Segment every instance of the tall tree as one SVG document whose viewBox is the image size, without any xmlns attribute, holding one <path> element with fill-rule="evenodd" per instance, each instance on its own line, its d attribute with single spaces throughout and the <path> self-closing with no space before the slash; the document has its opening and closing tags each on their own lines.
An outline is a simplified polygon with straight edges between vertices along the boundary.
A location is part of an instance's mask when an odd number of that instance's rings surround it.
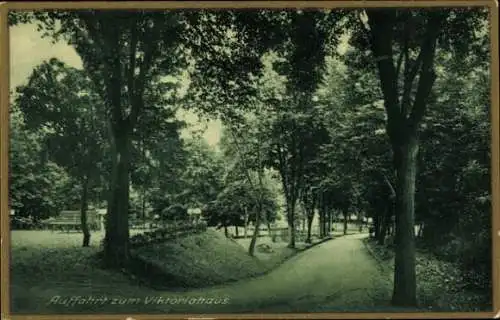
<svg viewBox="0 0 500 320">
<path fill-rule="evenodd" d="M 102 100 L 92 89 L 90 81 L 85 75 L 83 71 L 74 69 L 55 59 L 52 59 L 35 68 L 26 85 L 17 88 L 17 103 L 25 115 L 27 125 L 33 128 L 44 128 L 47 133 L 44 138 L 49 158 L 65 169 L 78 182 L 81 192 L 80 196 L 81 228 L 83 235 L 83 247 L 89 246 L 90 238 L 90 232 L 87 222 L 87 212 L 88 204 L 91 199 L 90 191 L 94 185 L 100 182 L 107 145 L 106 140 L 106 127 L 104 115 L 97 110 L 102 110 Z"/>
<path fill-rule="evenodd" d="M 85 68 L 105 103 L 105 111 L 108 117 L 111 134 L 113 168 L 111 177 L 104 250 L 106 261 L 110 266 L 123 266 L 129 261 L 129 236 L 128 215 L 131 162 L 130 148 L 132 133 L 137 124 L 139 116 L 148 106 L 144 103 L 144 95 L 149 90 L 154 90 L 154 83 L 161 82 L 160 76 L 174 73 L 183 58 L 182 49 L 179 45 L 182 33 L 181 13 L 170 11 L 154 11 L 132 10 L 112 11 L 80 10 L 78 11 L 38 11 L 34 13 L 36 20 L 47 36 L 65 40 L 74 47 L 81 58 Z"/>
<path fill-rule="evenodd" d="M 308 112 L 313 109 L 313 96 L 320 83 L 327 53 L 338 43 L 339 37 L 335 32 L 337 24 L 343 14 L 342 12 L 317 11 L 305 11 L 297 10 L 288 13 L 288 23 L 283 25 L 287 29 L 285 40 L 276 50 L 282 59 L 277 59 L 274 64 L 278 72 L 286 77 L 286 98 L 277 105 L 277 116 L 274 134 L 278 137 L 279 142 L 273 150 L 282 178 L 287 208 L 287 219 L 289 223 L 290 235 L 290 247 L 295 247 L 295 213 L 296 203 L 299 198 L 304 186 L 304 177 L 306 173 L 306 164 L 310 161 L 307 157 L 314 157 L 315 151 L 305 149 L 322 143 L 321 139 L 311 139 L 309 127 L 318 127 L 310 116 L 315 116 L 315 112 Z M 319 130 L 317 137 L 324 136 Z"/>
<path fill-rule="evenodd" d="M 393 305 L 412 306 L 417 305 L 416 288 L 414 225 L 416 171 L 419 140 L 419 130 L 436 77 L 434 66 L 435 55 L 438 42 L 445 48 L 453 48 L 454 51 L 462 54 L 470 48 L 466 39 L 475 39 L 479 29 L 483 28 L 484 10 L 467 9 L 373 9 L 366 10 L 366 17 L 359 10 L 353 14 L 363 33 L 352 38 L 359 44 L 370 45 L 376 67 L 378 71 L 387 117 L 387 130 L 393 153 L 393 163 L 396 173 L 396 251 L 394 280 Z M 455 37 L 459 29 L 468 30 L 463 36 Z M 469 43 L 478 44 L 474 40 Z"/>
<path fill-rule="evenodd" d="M 27 127 L 24 115 L 19 109 L 17 103 L 11 105 L 10 116 L 9 181 L 10 208 L 15 211 L 16 216 L 29 217 L 37 221 L 56 215 L 66 203 L 68 199 L 74 200 L 74 193 L 69 187 L 72 183 L 71 179 L 63 169 L 47 157 L 47 148 L 44 142 L 46 130 Z"/>
<path fill-rule="evenodd" d="M 179 83 L 177 79 L 154 84 L 156 90 L 149 90 L 145 95 L 145 104 L 149 106 L 139 116 L 137 125 L 133 133 L 133 139 L 131 149 L 132 164 L 131 175 L 131 186 L 137 191 L 136 212 L 145 220 L 146 216 L 146 208 L 154 204 L 155 208 L 160 211 L 164 209 L 167 204 L 158 206 L 168 195 L 180 194 L 181 190 L 182 172 L 185 172 L 186 166 L 185 158 L 188 152 L 181 138 L 180 130 L 186 127 L 186 123 L 177 119 L 178 106 L 176 102 L 178 95 Z"/>
</svg>

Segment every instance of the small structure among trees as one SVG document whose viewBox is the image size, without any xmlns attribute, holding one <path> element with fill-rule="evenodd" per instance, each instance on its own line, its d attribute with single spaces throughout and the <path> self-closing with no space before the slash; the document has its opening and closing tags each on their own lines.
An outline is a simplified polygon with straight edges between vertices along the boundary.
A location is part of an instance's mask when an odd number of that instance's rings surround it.
<svg viewBox="0 0 500 320">
<path fill-rule="evenodd" d="M 44 222 L 48 229 L 55 231 L 55 230 L 59 230 L 67 232 L 74 231 L 81 231 L 81 212 L 78 210 L 63 210 L 57 217 L 53 217 L 48 219 Z M 87 213 L 87 225 L 90 230 L 96 231 L 101 229 L 101 225 L 98 213 L 96 210 L 89 210 Z"/>
</svg>

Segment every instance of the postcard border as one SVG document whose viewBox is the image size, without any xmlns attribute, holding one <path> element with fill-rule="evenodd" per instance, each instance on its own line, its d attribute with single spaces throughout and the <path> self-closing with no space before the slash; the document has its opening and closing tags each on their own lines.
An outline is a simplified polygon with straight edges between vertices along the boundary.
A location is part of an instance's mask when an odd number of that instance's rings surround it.
<svg viewBox="0 0 500 320">
<path fill-rule="evenodd" d="M 26 1 L 5 3 L 0 3 L 0 174 L 1 268 L 2 278 L 0 278 L 2 319 L 73 319 L 148 319 L 191 319 L 195 318 L 212 319 L 302 319 L 306 318 L 323 319 L 366 319 L 389 318 L 407 319 L 416 318 L 424 319 L 439 318 L 500 318 L 500 198 L 500 160 L 499 156 L 500 142 L 500 135 L 498 37 L 498 2 L 494 0 L 464 1 L 431 1 L 427 0 L 393 1 L 373 0 L 369 1 L 240 1 L 236 2 L 220 1 L 147 1 L 113 2 L 32 2 Z M 150 9 L 186 9 L 195 8 L 214 9 L 253 8 L 355 8 L 378 7 L 446 7 L 488 7 L 490 12 L 491 84 L 491 116 L 492 158 L 491 163 L 492 193 L 492 235 L 493 247 L 492 251 L 493 275 L 493 312 L 448 312 L 400 313 L 314 313 L 288 314 L 214 314 L 209 316 L 197 314 L 173 315 L 124 314 L 114 315 L 10 315 L 10 266 L 10 243 L 8 193 L 9 107 L 9 33 L 7 19 L 7 10 L 62 9 L 135 9 L 139 8 Z"/>
</svg>

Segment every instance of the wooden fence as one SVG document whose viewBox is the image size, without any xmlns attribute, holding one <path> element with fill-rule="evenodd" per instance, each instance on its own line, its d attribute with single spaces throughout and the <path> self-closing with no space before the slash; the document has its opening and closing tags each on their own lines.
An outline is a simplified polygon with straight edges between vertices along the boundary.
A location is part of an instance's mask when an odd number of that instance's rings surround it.
<svg viewBox="0 0 500 320">
<path fill-rule="evenodd" d="M 184 236 L 191 234 L 201 233 L 207 230 L 207 225 L 203 222 L 199 222 L 195 223 L 180 223 L 167 225 L 152 231 L 148 231 L 141 234 L 138 234 L 130 238 L 130 247 L 135 248 L 154 243 L 159 243 L 163 242 Z"/>
</svg>

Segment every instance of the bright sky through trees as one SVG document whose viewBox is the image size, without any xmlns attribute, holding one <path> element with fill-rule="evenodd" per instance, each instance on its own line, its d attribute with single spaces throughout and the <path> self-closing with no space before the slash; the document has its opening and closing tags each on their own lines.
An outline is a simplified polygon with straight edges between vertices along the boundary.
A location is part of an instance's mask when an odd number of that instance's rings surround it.
<svg viewBox="0 0 500 320">
<path fill-rule="evenodd" d="M 17 86 L 24 84 L 34 68 L 44 61 L 54 57 L 76 68 L 82 68 L 82 61 L 72 46 L 68 45 L 62 41 L 52 45 L 50 38 L 41 38 L 41 33 L 37 31 L 35 24 L 21 24 L 10 29 L 10 37 L 11 41 L 10 46 L 10 63 L 11 67 L 10 74 L 10 90 L 14 91 Z M 210 145 L 214 146 L 219 143 L 221 131 L 221 123 L 218 121 L 210 121 L 206 124 L 198 119 L 195 113 L 182 110 L 179 114 L 179 118 L 186 121 L 190 126 L 181 133 L 185 137 L 189 137 L 193 131 L 205 130 L 203 136 Z M 185 79 L 181 79 L 184 88 L 188 86 L 189 80 Z"/>
</svg>

